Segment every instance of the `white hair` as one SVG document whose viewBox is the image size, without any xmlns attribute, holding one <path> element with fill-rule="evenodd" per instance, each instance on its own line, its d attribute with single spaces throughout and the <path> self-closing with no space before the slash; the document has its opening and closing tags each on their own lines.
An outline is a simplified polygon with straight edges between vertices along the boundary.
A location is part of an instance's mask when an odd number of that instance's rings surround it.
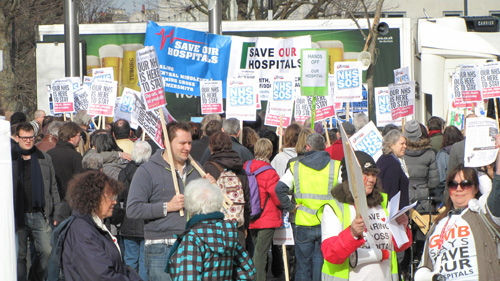
<svg viewBox="0 0 500 281">
<path fill-rule="evenodd" d="M 152 151 L 152 149 L 149 143 L 145 141 L 136 141 L 133 148 L 131 157 L 134 162 L 139 163 L 137 164 L 143 163 L 148 161 L 151 155 Z"/>
<path fill-rule="evenodd" d="M 366 115 L 362 112 L 355 114 L 353 120 L 353 125 L 355 126 L 356 132 L 360 130 L 362 128 L 369 123 L 369 120 L 367 115 Z"/>
<path fill-rule="evenodd" d="M 207 214 L 215 212 L 221 210 L 224 198 L 220 188 L 213 184 L 209 181 L 205 179 L 197 179 L 189 182 L 185 189 L 184 195 L 185 207 L 188 212 L 194 215 L 199 214 Z"/>
</svg>

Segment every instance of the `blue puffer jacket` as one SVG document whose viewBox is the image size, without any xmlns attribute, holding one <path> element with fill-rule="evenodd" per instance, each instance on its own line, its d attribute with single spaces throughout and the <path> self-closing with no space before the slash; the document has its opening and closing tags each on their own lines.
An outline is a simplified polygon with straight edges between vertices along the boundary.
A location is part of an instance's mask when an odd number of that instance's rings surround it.
<svg viewBox="0 0 500 281">
<path fill-rule="evenodd" d="M 114 280 L 118 281 L 137 280 L 142 280 L 134 270 L 127 266 L 122 262 L 121 255 L 111 236 L 105 231 L 100 229 L 89 214 L 83 215 L 74 209 L 73 214 L 75 218 L 68 230 L 64 243 L 62 255 L 62 261 L 65 280 Z"/>
</svg>

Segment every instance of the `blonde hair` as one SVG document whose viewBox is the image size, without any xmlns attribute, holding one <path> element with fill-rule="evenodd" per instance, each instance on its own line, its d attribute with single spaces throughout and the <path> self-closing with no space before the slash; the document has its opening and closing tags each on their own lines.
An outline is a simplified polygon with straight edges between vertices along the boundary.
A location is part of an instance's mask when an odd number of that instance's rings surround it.
<svg viewBox="0 0 500 281">
<path fill-rule="evenodd" d="M 271 141 L 269 139 L 265 138 L 261 138 L 256 142 L 254 146 L 254 150 L 255 158 L 259 158 L 268 159 L 272 155 L 273 149 L 273 145 Z"/>
<path fill-rule="evenodd" d="M 298 156 L 299 155 L 304 154 L 306 151 L 306 141 L 308 136 L 316 132 L 310 128 L 305 128 L 300 131 L 295 148 L 295 150 Z"/>
</svg>

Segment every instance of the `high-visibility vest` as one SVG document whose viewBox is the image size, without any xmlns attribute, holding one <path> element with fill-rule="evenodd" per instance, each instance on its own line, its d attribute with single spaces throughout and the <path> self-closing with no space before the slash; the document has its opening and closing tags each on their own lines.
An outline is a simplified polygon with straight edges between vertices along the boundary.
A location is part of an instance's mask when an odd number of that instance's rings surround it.
<svg viewBox="0 0 500 281">
<path fill-rule="evenodd" d="M 349 257 L 341 264 L 333 264 L 324 259 L 322 270 L 322 281 L 336 281 L 349 280 L 350 265 L 349 264 Z M 351 216 L 349 206 L 349 204 L 345 203 L 341 203 L 336 200 L 337 199 L 333 199 L 327 204 L 331 206 L 340 221 L 342 225 L 342 229 L 345 229 L 351 225 Z M 394 250 L 391 250 L 390 254 L 391 262 L 391 270 L 392 280 L 398 280 L 398 266 L 396 254 Z M 381 205 L 387 216 L 388 216 L 387 205 L 387 194 L 381 193 L 383 197 L 383 201 Z"/>
<path fill-rule="evenodd" d="M 332 200 L 331 190 L 336 186 L 337 182 L 340 165 L 340 161 L 330 160 L 330 162 L 326 167 L 319 171 L 309 167 L 297 161 L 290 163 L 290 170 L 294 177 L 294 194 L 297 205 L 301 204 L 297 209 L 295 219 L 296 225 L 303 226 L 316 226 L 321 224 L 321 218 L 316 215 L 318 209 L 325 204 Z"/>
</svg>

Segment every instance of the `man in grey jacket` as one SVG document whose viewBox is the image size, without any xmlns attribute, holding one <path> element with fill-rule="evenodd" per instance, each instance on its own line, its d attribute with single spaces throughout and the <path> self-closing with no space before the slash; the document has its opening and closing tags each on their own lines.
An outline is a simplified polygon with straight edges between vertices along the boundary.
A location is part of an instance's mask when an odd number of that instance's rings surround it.
<svg viewBox="0 0 500 281">
<path fill-rule="evenodd" d="M 158 150 L 149 160 L 138 168 L 131 182 L 126 209 L 128 218 L 144 220 L 144 228 L 145 248 L 144 252 L 146 268 L 148 273 L 148 280 L 152 281 L 159 280 L 170 280 L 170 276 L 164 271 L 167 264 L 167 258 L 171 247 L 176 240 L 174 235 L 183 233 L 188 217 L 186 213 L 182 218 L 178 210 L 184 209 L 184 188 L 186 184 L 195 179 L 200 178 L 200 174 L 195 170 L 188 158 L 191 148 L 192 139 L 189 125 L 184 122 L 171 122 L 167 127 L 174 164 L 168 163 L 168 158 L 165 150 Z M 176 195 L 171 172 L 172 166 L 176 170 L 180 194 Z M 213 177 L 207 176 L 213 181 Z"/>
</svg>

